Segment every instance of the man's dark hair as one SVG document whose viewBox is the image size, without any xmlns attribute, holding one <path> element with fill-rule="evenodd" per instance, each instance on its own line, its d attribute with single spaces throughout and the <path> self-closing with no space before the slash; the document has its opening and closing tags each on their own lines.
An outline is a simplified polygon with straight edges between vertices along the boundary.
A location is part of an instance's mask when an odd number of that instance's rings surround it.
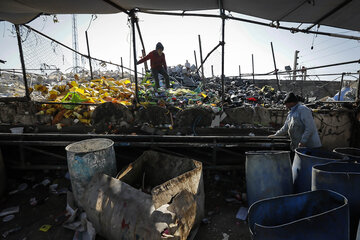
<svg viewBox="0 0 360 240">
<path fill-rule="evenodd" d="M 158 42 L 156 45 L 156 50 L 160 49 L 163 50 L 164 50 L 164 48 L 161 42 Z"/>
<path fill-rule="evenodd" d="M 284 103 L 298 102 L 299 101 L 295 94 L 292 92 L 290 92 L 286 97 L 284 100 Z"/>
</svg>

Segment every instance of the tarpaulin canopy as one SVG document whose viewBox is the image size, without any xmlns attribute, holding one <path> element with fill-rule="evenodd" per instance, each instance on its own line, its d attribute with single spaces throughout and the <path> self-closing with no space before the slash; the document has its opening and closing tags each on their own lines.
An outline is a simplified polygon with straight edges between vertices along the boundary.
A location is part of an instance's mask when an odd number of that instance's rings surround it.
<svg viewBox="0 0 360 240">
<path fill-rule="evenodd" d="M 223 0 L 223 9 L 276 22 L 277 21 L 318 24 L 358 31 L 360 31 L 358 8 L 360 10 L 360 0 L 276 0 Z M 40 14 L 100 14 L 115 13 L 121 11 L 103 0 L 20 0 L 0 0 L 0 19 L 4 20 L 17 24 L 23 24 L 30 21 L 35 18 Z M 181 10 L 185 11 L 198 10 L 210 10 L 219 8 L 219 1 L 213 0 L 183 0 L 179 1 L 159 0 L 112 0 L 112 2 L 126 10 L 137 8 L 141 10 Z"/>
</svg>

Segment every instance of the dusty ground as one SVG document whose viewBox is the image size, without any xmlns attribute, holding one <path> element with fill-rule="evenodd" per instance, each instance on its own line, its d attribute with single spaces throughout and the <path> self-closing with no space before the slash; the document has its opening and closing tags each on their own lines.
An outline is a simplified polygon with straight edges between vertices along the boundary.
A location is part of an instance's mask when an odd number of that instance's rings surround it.
<svg viewBox="0 0 360 240">
<path fill-rule="evenodd" d="M 69 187 L 70 183 L 64 176 L 65 172 L 54 171 L 48 172 L 39 171 L 33 172 L 17 172 L 8 173 L 8 192 L 16 188 L 21 183 L 26 183 L 30 186 L 26 190 L 10 195 L 7 193 L 0 201 L 0 211 L 7 207 L 20 206 L 20 212 L 15 214 L 15 218 L 9 222 L 3 222 L 1 216 L 0 220 L 0 239 L 13 240 L 72 240 L 74 235 L 74 231 L 66 229 L 61 225 L 62 217 L 65 211 L 66 201 L 66 194 L 57 195 L 49 192 L 49 188 L 42 186 L 32 189 L 33 185 L 42 181 L 47 178 L 51 181 L 51 184 L 56 183 L 59 185 L 57 189 L 64 189 Z M 205 172 L 206 210 L 206 217 L 200 227 L 195 239 L 218 240 L 226 239 L 233 240 L 246 240 L 250 239 L 247 223 L 243 221 L 236 219 L 236 214 L 239 208 L 244 205 L 239 201 L 241 194 L 244 190 L 243 178 L 239 172 L 213 172 Z M 9 235 L 4 239 L 1 235 L 8 230 L 21 226 L 21 229 Z M 34 197 L 40 201 L 35 207 L 30 205 L 29 200 Z M 43 225 L 51 225 L 51 227 L 47 232 L 43 232 L 38 229 Z M 101 236 L 97 236 L 96 240 L 102 240 Z"/>
</svg>

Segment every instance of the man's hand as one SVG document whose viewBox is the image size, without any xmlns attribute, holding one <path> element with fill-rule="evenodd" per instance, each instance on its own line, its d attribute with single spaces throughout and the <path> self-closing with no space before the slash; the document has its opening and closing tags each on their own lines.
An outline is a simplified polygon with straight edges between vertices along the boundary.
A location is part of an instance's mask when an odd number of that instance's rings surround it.
<svg viewBox="0 0 360 240">
<path fill-rule="evenodd" d="M 275 135 L 269 135 L 268 138 L 275 138 L 277 136 Z"/>
<path fill-rule="evenodd" d="M 300 142 L 298 145 L 298 147 L 305 147 L 305 144 L 304 144 Z"/>
</svg>

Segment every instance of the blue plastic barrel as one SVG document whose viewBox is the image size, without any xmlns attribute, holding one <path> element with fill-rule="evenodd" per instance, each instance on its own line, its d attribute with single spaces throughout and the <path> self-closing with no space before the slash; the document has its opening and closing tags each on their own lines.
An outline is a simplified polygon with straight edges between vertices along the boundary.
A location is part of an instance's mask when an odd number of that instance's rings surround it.
<svg viewBox="0 0 360 240">
<path fill-rule="evenodd" d="M 85 188 L 88 184 L 93 176 L 97 173 L 103 173 L 113 177 L 117 174 L 115 154 L 113 144 L 115 143 L 112 140 L 104 138 L 94 138 L 73 143 L 69 145 L 65 148 L 67 152 L 67 158 L 68 166 L 72 189 L 76 203 L 81 207 L 82 198 L 84 194 Z"/>
<path fill-rule="evenodd" d="M 312 190 L 323 189 L 327 189 L 335 191 L 343 195 L 348 199 L 350 212 L 350 235 L 352 240 L 356 240 L 356 234 L 359 221 L 360 217 L 360 164 L 354 163 L 339 162 L 337 163 L 330 163 L 319 165 L 314 165 L 312 171 Z"/>
<path fill-rule="evenodd" d="M 272 197 L 289 194 L 293 193 L 293 189 L 290 156 L 288 151 L 253 151 L 249 152 L 246 152 L 246 162 L 245 166 L 246 170 L 246 178 L 247 194 L 249 206 L 253 203 L 259 200 Z"/>
<path fill-rule="evenodd" d="M 294 184 L 294 192 L 297 193 L 309 191 L 311 190 L 311 186 L 312 166 L 318 164 L 322 164 L 342 159 L 342 157 L 335 153 L 321 149 L 301 148 L 297 148 L 295 151 L 295 155 L 292 167 L 292 171 Z"/>
<path fill-rule="evenodd" d="M 333 151 L 338 154 L 349 158 L 349 160 L 358 161 L 356 162 L 360 163 L 360 149 L 358 148 L 345 147 L 343 148 L 335 148 Z"/>
<path fill-rule="evenodd" d="M 349 240 L 349 210 L 347 198 L 335 192 L 328 190 L 318 190 L 298 194 L 283 196 L 261 200 L 253 204 L 249 209 L 249 227 L 253 240 Z"/>
</svg>

